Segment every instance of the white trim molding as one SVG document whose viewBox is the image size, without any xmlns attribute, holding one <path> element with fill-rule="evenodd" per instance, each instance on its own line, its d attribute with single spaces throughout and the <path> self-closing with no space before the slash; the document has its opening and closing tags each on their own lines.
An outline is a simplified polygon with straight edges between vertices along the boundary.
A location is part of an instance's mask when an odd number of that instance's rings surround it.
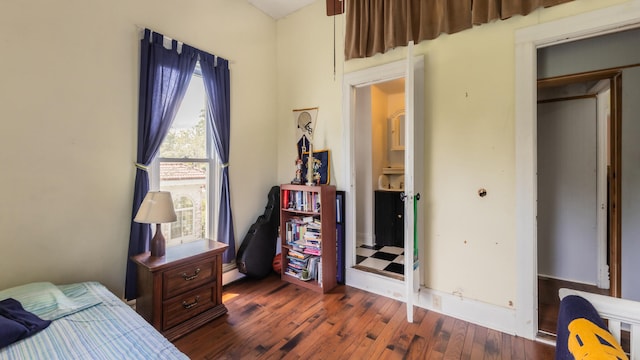
<svg viewBox="0 0 640 360">
<path fill-rule="evenodd" d="M 516 140 L 516 218 L 517 254 L 517 292 L 515 334 L 530 339 L 535 339 L 538 330 L 537 317 L 537 246 L 536 203 L 537 198 L 536 177 L 537 162 L 536 155 L 537 134 L 536 91 L 536 64 L 537 49 L 544 47 L 625 30 L 640 27 L 640 1 L 636 0 L 626 3 L 518 30 L 515 37 Z"/>
<path fill-rule="evenodd" d="M 226 285 L 238 280 L 239 280 L 245 277 L 245 275 L 239 272 L 240 271 L 236 268 L 233 269 L 222 273 L 222 281 L 223 285 Z"/>
<path fill-rule="evenodd" d="M 516 317 L 514 308 L 507 308 L 459 296 L 449 293 L 421 287 L 418 292 L 414 293 L 413 304 L 422 308 L 486 327 L 495 330 L 514 335 Z M 404 282 L 387 277 L 351 268 L 347 268 L 346 277 L 349 281 L 348 285 L 369 292 L 404 302 L 406 291 Z"/>
</svg>

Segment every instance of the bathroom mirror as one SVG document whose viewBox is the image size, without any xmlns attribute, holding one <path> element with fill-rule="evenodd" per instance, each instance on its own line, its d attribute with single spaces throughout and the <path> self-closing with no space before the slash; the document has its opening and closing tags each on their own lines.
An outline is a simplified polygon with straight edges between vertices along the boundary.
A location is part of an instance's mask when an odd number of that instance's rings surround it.
<svg viewBox="0 0 640 360">
<path fill-rule="evenodd" d="M 390 150 L 405 150 L 405 145 L 404 136 L 405 116 L 404 109 L 395 113 L 389 120 L 390 146 Z"/>
</svg>

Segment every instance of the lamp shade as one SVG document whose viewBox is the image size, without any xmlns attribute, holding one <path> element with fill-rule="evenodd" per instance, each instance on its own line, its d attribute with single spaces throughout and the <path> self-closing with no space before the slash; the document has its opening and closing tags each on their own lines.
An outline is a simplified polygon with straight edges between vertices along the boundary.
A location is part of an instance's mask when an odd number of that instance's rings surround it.
<svg viewBox="0 0 640 360">
<path fill-rule="evenodd" d="M 145 196 L 134 219 L 135 222 L 153 224 L 175 222 L 177 219 L 171 195 L 171 193 L 166 191 L 150 191 Z"/>
</svg>

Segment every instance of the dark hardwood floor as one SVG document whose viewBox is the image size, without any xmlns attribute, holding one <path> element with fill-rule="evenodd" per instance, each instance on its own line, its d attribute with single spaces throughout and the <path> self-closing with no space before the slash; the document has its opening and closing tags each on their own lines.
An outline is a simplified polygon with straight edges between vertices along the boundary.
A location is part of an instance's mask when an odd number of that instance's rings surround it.
<svg viewBox="0 0 640 360">
<path fill-rule="evenodd" d="M 560 303 L 558 292 L 560 288 L 567 288 L 594 293 L 604 295 L 609 295 L 609 289 L 600 289 L 594 286 L 538 276 L 538 326 L 541 336 L 550 335 L 555 336 L 556 332 L 558 314 Z"/>
<path fill-rule="evenodd" d="M 203 326 L 182 338 L 174 341 L 175 345 L 192 359 L 438 359 L 553 359 L 554 348 L 548 345 L 505 334 L 420 308 L 415 308 L 414 323 L 406 323 L 406 308 L 404 303 L 346 286 L 340 286 L 325 295 L 319 294 L 282 281 L 274 274 L 262 280 L 242 280 L 224 287 L 223 300 L 229 310 L 228 314 Z"/>
</svg>

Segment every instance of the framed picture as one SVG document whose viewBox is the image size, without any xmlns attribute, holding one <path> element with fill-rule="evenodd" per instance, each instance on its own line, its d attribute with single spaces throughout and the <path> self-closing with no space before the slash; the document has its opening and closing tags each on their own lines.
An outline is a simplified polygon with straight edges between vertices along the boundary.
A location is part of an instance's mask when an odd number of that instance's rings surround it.
<svg viewBox="0 0 640 360">
<path fill-rule="evenodd" d="M 330 180 L 330 150 L 319 150 L 317 151 L 313 151 L 313 180 L 315 184 L 320 185 L 324 185 L 329 184 Z M 309 161 L 309 153 L 305 151 L 302 155 L 302 178 L 305 182 L 307 178 L 307 169 Z"/>
</svg>

